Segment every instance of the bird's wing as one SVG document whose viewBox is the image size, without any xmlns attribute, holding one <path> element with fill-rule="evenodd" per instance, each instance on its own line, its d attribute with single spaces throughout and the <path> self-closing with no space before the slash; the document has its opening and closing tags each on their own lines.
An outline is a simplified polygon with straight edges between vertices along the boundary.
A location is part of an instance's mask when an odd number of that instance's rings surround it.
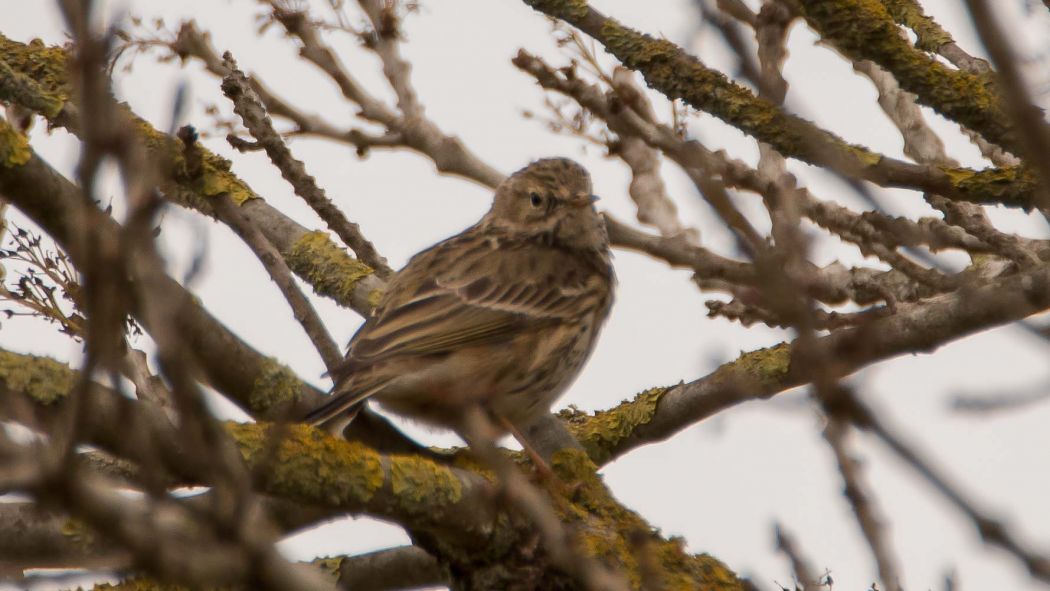
<svg viewBox="0 0 1050 591">
<path fill-rule="evenodd" d="M 374 364 L 388 359 L 446 353 L 468 345 L 509 340 L 518 334 L 562 322 L 582 320 L 594 302 L 586 302 L 591 297 L 608 297 L 611 270 L 580 262 L 578 258 L 553 249 L 538 256 L 535 244 L 506 243 L 462 235 L 441 243 L 415 256 L 391 281 L 373 316 L 360 329 L 351 340 L 345 361 L 331 372 L 337 383 L 332 399 L 305 418 L 311 424 L 342 424 L 349 409 L 382 389 L 390 378 L 386 373 L 368 371 Z M 608 307 L 605 300 L 595 307 Z"/>
<path fill-rule="evenodd" d="M 446 250 L 438 247 L 413 260 L 398 276 L 409 279 L 418 273 L 423 278 L 413 285 L 392 285 L 376 316 L 370 319 L 354 337 L 348 350 L 348 363 L 354 367 L 397 356 L 438 354 L 469 345 L 508 339 L 523 331 L 571 319 L 579 313 L 579 299 L 588 291 L 596 287 L 568 256 L 554 250 L 541 257 L 536 256 L 535 245 L 493 244 L 480 240 L 475 243 Z"/>
</svg>

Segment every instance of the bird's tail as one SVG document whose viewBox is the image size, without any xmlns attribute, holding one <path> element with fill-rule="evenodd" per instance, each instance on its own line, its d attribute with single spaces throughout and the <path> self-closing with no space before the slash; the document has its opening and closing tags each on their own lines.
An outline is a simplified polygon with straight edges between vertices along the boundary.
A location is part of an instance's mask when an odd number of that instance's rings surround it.
<svg viewBox="0 0 1050 591">
<path fill-rule="evenodd" d="M 302 417 L 301 422 L 324 429 L 336 435 L 340 435 L 343 430 L 354 418 L 360 410 L 364 401 L 383 388 L 388 380 L 375 384 L 370 384 L 362 389 L 350 389 L 342 390 L 338 389 L 320 406 L 312 410 Z"/>
</svg>

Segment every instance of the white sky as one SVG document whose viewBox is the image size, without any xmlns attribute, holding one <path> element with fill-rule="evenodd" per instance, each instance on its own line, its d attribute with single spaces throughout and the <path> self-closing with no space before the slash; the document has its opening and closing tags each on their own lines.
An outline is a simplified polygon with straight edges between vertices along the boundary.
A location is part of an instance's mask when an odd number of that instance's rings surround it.
<svg viewBox="0 0 1050 591">
<path fill-rule="evenodd" d="M 793 533 L 818 568 L 830 568 L 837 589 L 859 591 L 875 579 L 874 565 L 843 496 L 833 459 L 820 436 L 820 419 L 801 391 L 751 403 L 689 429 L 669 441 L 638 450 L 603 470 L 616 496 L 668 535 L 684 536 L 691 551 L 712 553 L 764 590 L 791 585 L 790 567 L 773 549 L 772 521 L 779 520 Z M 932 355 L 909 356 L 871 368 L 853 379 L 862 394 L 978 499 L 1045 552 L 1050 552 L 1050 430 L 1050 403 L 978 419 L 950 412 L 946 398 L 960 392 L 1008 393 L 1048 383 L 1047 346 L 1014 328 L 1002 328 L 954 343 Z M 577 157 L 591 170 L 602 207 L 625 220 L 633 220 L 625 166 L 520 116 L 522 108 L 543 113 L 541 91 L 508 62 L 520 46 L 564 64 L 550 39 L 548 22 L 518 0 L 429 0 L 406 24 L 405 56 L 413 63 L 413 81 L 430 117 L 506 173 L 542 155 Z M 558 404 L 593 409 L 608 407 L 646 387 L 696 379 L 739 353 L 789 338 L 782 332 L 710 320 L 689 275 L 637 254 L 617 252 L 615 262 L 620 281 L 617 303 L 595 355 L 578 382 Z M 415 252 L 473 223 L 488 207 L 488 191 L 468 182 L 436 176 L 429 161 L 406 152 L 374 152 L 362 162 L 347 147 L 300 139 L 292 147 L 318 181 L 397 268 Z M 972 527 L 873 441 L 856 441 L 883 513 L 892 524 L 892 539 L 908 589 L 942 589 L 945 573 L 954 572 L 960 589 L 1036 589 L 1017 562 L 981 545 Z M 305 378 L 323 386 L 321 362 L 252 254 L 229 231 L 194 214 L 171 208 L 161 235 L 177 278 L 202 248 L 207 256 L 205 272 L 192 287 L 210 311 L 257 348 L 286 362 Z M 189 16 L 212 34 L 219 50 L 231 50 L 244 70 L 257 74 L 277 93 L 336 122 L 350 123 L 352 114 L 329 81 L 296 57 L 294 46 L 273 30 L 259 35 L 254 17 L 261 9 L 253 2 L 130 1 L 131 14 L 164 18 L 172 28 Z M 792 30 L 787 68 L 790 107 L 853 141 L 902 158 L 900 136 L 876 107 L 874 88 L 834 54 L 816 45 L 805 25 Z M 228 110 L 215 81 L 194 64 L 184 70 L 143 56 L 130 74 L 118 74 L 118 95 L 160 128 L 169 128 L 173 91 L 183 83 L 192 91 L 188 121 L 207 131 L 206 104 Z M 726 70 L 728 57 L 709 31 L 698 39 L 694 4 L 685 0 L 603 1 L 592 4 L 634 27 L 690 47 L 706 62 Z M 368 519 L 343 521 L 294 538 L 282 545 L 291 558 L 358 552 L 407 543 L 399 529 Z M 240 155 L 220 140 L 205 140 L 210 148 L 234 161 L 234 171 L 274 205 L 309 227 L 320 226 L 261 154 Z M 19 41 L 63 42 L 62 24 L 51 2 L 0 1 L 0 32 Z M 74 360 L 79 348 L 42 323 L 12 318 L 0 324 L 0 347 Z M 666 178 L 686 223 L 701 228 L 704 245 L 731 254 L 726 234 L 675 167 L 665 164 Z M 709 145 L 753 162 L 758 152 L 751 141 L 707 115 L 698 115 L 691 129 Z M 333 41 L 351 70 L 373 92 L 389 98 L 375 58 L 346 39 Z M 32 145 L 53 164 L 70 175 L 77 157 L 76 144 L 63 132 L 47 135 L 38 123 Z M 980 51 L 958 1 L 940 0 L 923 3 L 968 51 Z M 860 207 L 838 181 L 793 161 L 792 168 L 819 197 Z M 334 336 L 345 343 L 361 320 L 356 315 L 322 300 L 314 300 Z M 1014 30 L 1036 39 L 1050 21 L 1040 5 L 1034 15 L 1021 16 L 1019 2 L 996 2 L 1015 24 Z M 953 156 L 978 167 L 977 152 L 945 121 L 933 117 Z M 928 211 L 916 193 L 877 191 L 896 213 L 916 215 Z M 818 242 L 817 261 L 859 262 L 857 253 L 830 240 Z M 1037 237 L 1046 226 L 1015 212 L 996 210 L 993 216 Z M 455 439 L 447 435 L 413 431 L 424 441 L 445 445 Z M 759 212 L 759 199 L 744 197 L 745 209 Z M 669 113 L 666 101 L 656 102 L 658 113 Z M 126 11 L 111 7 L 111 19 Z"/>
</svg>

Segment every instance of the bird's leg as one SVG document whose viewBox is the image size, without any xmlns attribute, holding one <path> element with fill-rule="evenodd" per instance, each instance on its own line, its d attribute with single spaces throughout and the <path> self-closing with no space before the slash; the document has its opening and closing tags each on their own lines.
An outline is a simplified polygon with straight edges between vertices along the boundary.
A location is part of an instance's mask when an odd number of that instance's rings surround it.
<svg viewBox="0 0 1050 591">
<path fill-rule="evenodd" d="M 547 463 L 539 453 L 533 448 L 529 442 L 513 423 L 498 413 L 491 413 L 498 424 L 508 431 L 522 447 L 525 452 L 529 457 L 535 467 L 536 473 L 540 480 L 551 482 L 557 481 L 557 478 Z"/>
</svg>

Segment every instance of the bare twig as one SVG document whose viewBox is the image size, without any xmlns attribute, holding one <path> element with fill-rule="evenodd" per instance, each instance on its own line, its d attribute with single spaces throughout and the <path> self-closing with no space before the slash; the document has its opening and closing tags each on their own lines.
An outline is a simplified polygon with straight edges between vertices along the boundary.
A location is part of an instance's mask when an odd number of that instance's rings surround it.
<svg viewBox="0 0 1050 591">
<path fill-rule="evenodd" d="M 434 122 L 424 116 L 408 79 L 408 68 L 399 57 L 395 43 L 396 34 L 389 29 L 398 23 L 386 20 L 379 3 L 372 3 L 378 9 L 379 25 L 373 27 L 385 37 L 373 46 L 384 63 L 384 71 L 398 96 L 399 104 L 403 102 L 412 109 L 412 113 L 400 113 L 378 100 L 353 78 L 331 48 L 325 44 L 316 27 L 312 26 L 305 11 L 285 0 L 269 0 L 274 18 L 302 43 L 300 54 L 319 68 L 337 84 L 345 98 L 360 107 L 359 117 L 385 126 L 387 142 L 375 145 L 406 147 L 427 156 L 435 165 L 439 172 L 457 175 L 494 188 L 504 176 L 465 147 L 457 137 L 444 133 Z"/>
<path fill-rule="evenodd" d="M 357 255 L 363 261 L 383 276 L 389 276 L 392 271 L 370 242 L 363 236 L 358 225 L 349 221 L 346 217 L 331 201 L 306 171 L 302 162 L 294 158 L 283 141 L 273 128 L 272 124 L 263 107 L 255 96 L 243 73 L 238 69 L 231 55 L 227 52 L 224 56 L 224 66 L 230 72 L 223 79 L 222 88 L 224 93 L 234 104 L 234 109 L 257 142 L 263 147 L 273 164 L 280 170 L 283 177 L 291 184 L 295 191 Z"/>
<path fill-rule="evenodd" d="M 286 299 L 296 319 L 301 325 L 321 357 L 327 369 L 331 372 L 342 360 L 340 349 L 328 332 L 316 311 L 296 284 L 291 272 L 280 255 L 273 246 L 249 220 L 241 215 L 237 207 L 226 197 L 221 197 L 216 204 L 216 210 L 223 222 L 230 226 L 254 252 Z"/>
</svg>

